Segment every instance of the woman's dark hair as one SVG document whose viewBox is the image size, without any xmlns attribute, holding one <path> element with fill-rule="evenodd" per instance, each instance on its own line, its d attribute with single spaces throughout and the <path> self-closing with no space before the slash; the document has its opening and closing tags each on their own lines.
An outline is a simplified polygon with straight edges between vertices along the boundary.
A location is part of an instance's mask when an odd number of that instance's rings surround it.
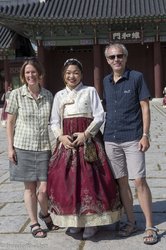
<svg viewBox="0 0 166 250">
<path fill-rule="evenodd" d="M 28 58 L 23 64 L 20 70 L 20 78 L 21 82 L 26 84 L 25 75 L 25 68 L 27 65 L 31 65 L 36 69 L 38 73 L 40 78 L 43 78 L 44 76 L 44 69 L 42 65 L 38 60 L 37 58 Z"/>
<path fill-rule="evenodd" d="M 64 63 L 62 71 L 62 76 L 63 76 L 66 70 L 69 65 L 76 65 L 79 69 L 81 72 L 82 75 L 83 73 L 83 68 L 82 63 L 75 58 L 69 58 L 71 59 L 67 59 Z"/>
<path fill-rule="evenodd" d="M 71 59 L 67 59 L 64 64 L 62 70 L 62 77 L 64 81 L 64 75 L 66 71 L 66 69 L 67 69 L 69 65 L 76 65 L 78 67 L 81 72 L 82 75 L 83 73 L 83 68 L 82 63 L 78 60 L 74 58 L 69 58 Z"/>
<path fill-rule="evenodd" d="M 64 66 L 65 68 L 70 65 L 77 65 L 81 72 L 82 74 L 83 72 L 83 68 L 82 63 L 78 60 L 74 58 L 69 58 L 71 59 L 67 59 L 64 64 Z"/>
</svg>

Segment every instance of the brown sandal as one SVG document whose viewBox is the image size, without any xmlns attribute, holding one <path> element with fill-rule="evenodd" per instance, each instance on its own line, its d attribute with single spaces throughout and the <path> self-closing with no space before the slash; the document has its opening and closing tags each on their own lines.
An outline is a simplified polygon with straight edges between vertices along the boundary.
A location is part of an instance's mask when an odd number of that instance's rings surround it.
<svg viewBox="0 0 166 250">
<path fill-rule="evenodd" d="M 126 222 L 120 229 L 118 234 L 120 235 L 118 236 L 124 237 L 128 237 L 132 235 L 133 234 L 138 231 L 138 229 L 136 225 L 136 221 L 134 224 L 130 222 Z"/>
<path fill-rule="evenodd" d="M 41 212 L 40 210 L 39 214 L 39 218 L 43 221 L 44 221 L 48 229 L 48 230 L 52 231 L 50 230 L 58 230 L 59 228 L 59 226 L 53 224 L 51 217 L 49 213 L 48 214 L 44 216 Z M 48 217 L 50 219 L 49 222 L 47 221 Z"/>
</svg>

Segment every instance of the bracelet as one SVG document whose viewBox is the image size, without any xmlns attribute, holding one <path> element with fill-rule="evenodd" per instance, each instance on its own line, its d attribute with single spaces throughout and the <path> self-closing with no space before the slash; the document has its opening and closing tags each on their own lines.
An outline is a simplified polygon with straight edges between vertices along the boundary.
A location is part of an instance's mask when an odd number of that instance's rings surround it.
<svg viewBox="0 0 166 250">
<path fill-rule="evenodd" d="M 143 136 L 148 138 L 148 140 L 150 136 L 148 135 L 150 134 L 144 133 L 143 132 Z"/>
</svg>

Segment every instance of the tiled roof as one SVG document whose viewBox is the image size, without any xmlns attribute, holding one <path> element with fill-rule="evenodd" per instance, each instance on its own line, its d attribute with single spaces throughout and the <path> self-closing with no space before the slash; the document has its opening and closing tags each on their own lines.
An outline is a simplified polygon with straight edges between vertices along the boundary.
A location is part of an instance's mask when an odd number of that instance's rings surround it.
<svg viewBox="0 0 166 250">
<path fill-rule="evenodd" d="M 0 1 L 0 11 L 1 9 L 3 14 L 4 13 L 7 13 L 5 12 L 11 8 L 13 11 L 15 8 L 20 9 L 18 8 L 22 8 L 18 6 L 29 4 L 29 6 L 33 3 L 39 3 L 39 0 L 8 0 L 4 1 Z M 1 26 L 0 27 L 0 49 L 9 48 L 10 48 L 14 38 L 15 38 L 16 34 L 17 33 L 5 27 Z M 4 21 L 6 27 L 6 21 Z M 1 11 L 0 12 L 0 17 L 1 15 Z M 15 6 L 16 6 L 18 7 L 14 7 Z M 1 19 L 0 22 L 1 24 Z M 4 9 L 4 12 L 3 11 Z M 3 22 L 2 23 L 3 25 Z"/>
<path fill-rule="evenodd" d="M 166 0 L 47 0 L 46 2 L 28 3 L 27 4 L 23 3 L 15 6 L 13 5 L 0 8 L 0 17 L 3 14 L 16 17 L 28 19 L 41 19 L 41 18 L 57 20 L 62 21 L 85 20 L 94 19 L 120 19 L 152 17 L 166 17 Z"/>
<path fill-rule="evenodd" d="M 0 0 L 0 4 L 1 6 L 10 5 L 8 6 L 12 5 L 16 5 L 24 3 L 40 2 L 39 1 L 41 0 Z"/>
<path fill-rule="evenodd" d="M 12 30 L 26 37 L 32 37 L 35 32 L 35 27 L 43 27 L 43 19 L 45 24 L 50 23 L 54 25 L 72 24 L 77 23 L 78 25 L 82 25 L 90 23 L 104 24 L 111 23 L 119 23 L 128 22 L 149 20 L 150 22 L 155 19 L 158 21 L 163 20 L 162 22 L 166 22 L 166 0 L 48 0 L 44 1 L 34 0 L 11 0 L 6 6 L 0 4 L 0 24 L 6 28 L 0 28 L 0 48 L 4 47 L 8 47 L 11 42 L 11 40 L 15 33 L 11 31 Z M 7 27 L 11 30 L 6 29 Z"/>
<path fill-rule="evenodd" d="M 14 39 L 16 33 L 12 31 L 10 31 L 10 30 L 0 26 L 0 49 L 7 48 L 9 48 L 10 47 L 13 40 L 13 37 Z"/>
</svg>

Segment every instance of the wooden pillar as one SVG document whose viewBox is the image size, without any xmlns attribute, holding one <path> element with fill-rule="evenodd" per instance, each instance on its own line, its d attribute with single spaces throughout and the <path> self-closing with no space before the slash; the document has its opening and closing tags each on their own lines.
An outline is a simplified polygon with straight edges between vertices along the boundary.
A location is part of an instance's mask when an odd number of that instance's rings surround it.
<svg viewBox="0 0 166 250">
<path fill-rule="evenodd" d="M 162 96 L 162 83 L 161 68 L 162 68 L 161 65 L 161 52 L 160 43 L 161 42 L 157 41 L 155 42 L 154 43 L 154 76 L 155 98 L 161 98 Z"/>
<path fill-rule="evenodd" d="M 37 55 L 38 59 L 43 66 L 45 70 L 45 59 L 44 50 L 43 41 L 42 40 L 38 40 L 37 43 Z M 45 87 L 45 76 L 41 82 L 41 84 L 44 88 Z"/>
<path fill-rule="evenodd" d="M 96 44 L 93 47 L 93 51 L 94 67 L 94 86 L 96 89 L 101 99 L 102 97 L 102 81 L 101 77 L 102 79 L 101 73 L 102 69 L 101 56 L 101 52 L 100 45 Z"/>
<path fill-rule="evenodd" d="M 4 60 L 4 75 L 5 83 L 4 84 L 5 88 L 5 92 L 7 92 L 8 88 L 10 85 L 10 77 L 9 66 L 9 62 L 7 57 L 5 55 Z"/>
</svg>

